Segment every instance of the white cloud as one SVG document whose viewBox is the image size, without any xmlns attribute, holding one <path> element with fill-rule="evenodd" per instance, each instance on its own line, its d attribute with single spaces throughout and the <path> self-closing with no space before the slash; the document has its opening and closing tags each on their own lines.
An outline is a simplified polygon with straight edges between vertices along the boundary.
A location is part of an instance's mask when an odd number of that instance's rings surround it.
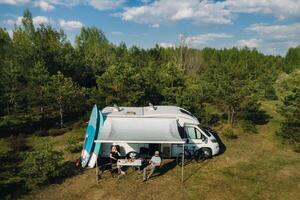
<svg viewBox="0 0 300 200">
<path fill-rule="evenodd" d="M 281 41 L 300 40 L 299 36 L 300 34 L 300 23 L 294 23 L 292 24 L 282 25 L 278 25 L 258 24 L 253 24 L 249 27 L 245 29 L 248 31 L 256 32 L 259 35 L 268 40 L 277 41 Z"/>
<path fill-rule="evenodd" d="M 15 24 L 19 26 L 20 24 L 21 26 L 22 22 L 23 17 L 21 16 L 19 16 L 15 22 Z"/>
<path fill-rule="evenodd" d="M 50 22 L 50 21 L 47 17 L 43 16 L 35 16 L 37 17 L 33 17 L 32 20 L 34 25 L 37 26 L 41 24 L 49 24 Z M 15 24 L 19 26 L 20 24 L 21 26 L 23 17 L 21 16 L 19 16 L 15 21 L 11 20 L 8 20 L 11 24 Z"/>
<path fill-rule="evenodd" d="M 5 4 L 16 5 L 21 4 L 28 3 L 31 1 L 29 0 L 0 0 L 0 4 Z"/>
<path fill-rule="evenodd" d="M 232 16 L 230 11 L 225 9 L 224 3 L 218 2 L 214 2 L 210 0 L 202 0 L 204 1 L 194 0 L 179 1 L 169 0 L 159 0 L 143 6 L 125 8 L 123 12 L 119 14 L 123 20 L 128 21 L 132 21 L 137 23 L 152 24 L 158 24 L 173 23 L 180 20 L 188 19 L 192 21 L 197 24 L 230 24 Z"/>
<path fill-rule="evenodd" d="M 47 17 L 43 16 L 35 16 L 37 17 L 33 17 L 32 21 L 33 19 L 33 24 L 36 25 L 45 24 L 49 24 L 50 22 L 50 21 Z"/>
<path fill-rule="evenodd" d="M 159 28 L 160 26 L 160 24 L 151 24 L 150 27 L 155 28 Z"/>
<path fill-rule="evenodd" d="M 36 16 L 32 18 L 34 26 L 38 26 L 42 24 L 48 25 L 49 24 L 55 25 L 59 24 L 61 28 L 66 29 L 64 30 L 78 29 L 82 27 L 83 26 L 83 22 L 71 20 L 69 21 L 62 19 L 55 21 L 44 16 Z M 11 27 L 15 25 L 20 26 L 22 23 L 23 16 L 18 16 L 15 20 L 11 19 L 4 21 L 8 26 L 9 27 Z"/>
<path fill-rule="evenodd" d="M 18 5 L 22 5 L 26 4 L 30 5 L 30 4 L 36 7 L 38 7 L 45 11 L 49 11 L 54 9 L 55 8 L 54 5 L 60 5 L 70 7 L 68 6 L 73 6 L 85 3 L 88 1 L 86 0 L 83 1 L 79 0 L 0 0 L 0 4 Z"/>
<path fill-rule="evenodd" d="M 237 42 L 239 46 L 244 47 L 255 48 L 259 47 L 259 45 L 261 41 L 261 40 L 254 38 L 247 40 L 240 40 Z"/>
<path fill-rule="evenodd" d="M 189 46 L 197 46 L 205 44 L 210 41 L 215 41 L 213 40 L 222 39 L 231 38 L 234 36 L 224 33 L 206 33 L 204 34 L 197 35 L 195 36 L 191 36 L 183 38 L 183 36 L 181 35 L 179 35 L 179 40 L 185 40 L 186 44 Z"/>
<path fill-rule="evenodd" d="M 9 34 L 10 38 L 13 38 L 13 31 L 11 30 L 7 30 L 8 34 Z"/>
<path fill-rule="evenodd" d="M 254 13 L 271 15 L 279 19 L 295 18 L 300 17 L 300 0 L 227 0 L 223 1 L 203 0 L 202 1 L 196 0 L 174 1 L 176 0 L 157 0 L 150 3 L 137 6 L 124 8 L 124 11 L 115 15 L 120 17 L 126 21 L 132 21 L 137 23 L 153 25 L 154 24 L 167 24 L 182 20 L 190 20 L 195 24 L 232 24 L 233 19 L 239 14 L 244 13 Z"/>
<path fill-rule="evenodd" d="M 90 5 L 95 8 L 99 10 L 109 10 L 117 8 L 123 5 L 126 2 L 123 0 L 89 0 L 88 3 Z"/>
<path fill-rule="evenodd" d="M 161 47 L 166 48 L 174 48 L 175 46 L 175 44 L 166 42 L 164 42 L 157 44 Z"/>
<path fill-rule="evenodd" d="M 300 44 L 300 23 L 295 23 L 291 24 L 280 25 L 260 24 L 253 24 L 247 28 L 246 27 L 246 31 L 249 31 L 257 34 L 258 40 L 260 40 L 260 43 L 259 48 L 264 52 L 268 54 L 282 54 L 286 53 L 287 49 L 291 47 L 294 47 Z"/>
<path fill-rule="evenodd" d="M 70 20 L 72 21 L 61 20 L 63 19 L 59 20 L 59 24 L 62 28 L 67 30 L 76 29 L 80 29 L 83 25 L 84 24 L 79 21 L 74 21 Z"/>
<path fill-rule="evenodd" d="M 46 1 L 50 4 L 55 5 L 67 6 L 66 7 L 74 6 L 78 5 L 82 3 L 82 0 L 43 0 Z M 87 0 L 83 1 L 85 2 Z"/>
<path fill-rule="evenodd" d="M 34 6 L 41 8 L 43 11 L 50 11 L 54 9 L 55 7 L 49 3 L 45 1 L 36 1 L 35 3 L 34 1 Z"/>
<path fill-rule="evenodd" d="M 12 19 L 7 19 L 9 20 L 4 21 L 6 25 L 7 24 L 9 26 L 15 26 L 13 25 L 17 22 L 16 21 Z"/>
<path fill-rule="evenodd" d="M 285 19 L 291 17 L 295 17 L 300 16 L 300 1 L 298 0 L 227 0 L 223 3 L 225 4 L 227 8 L 233 12 L 240 13 L 253 13 L 270 14 L 278 18 L 279 19 Z"/>
</svg>

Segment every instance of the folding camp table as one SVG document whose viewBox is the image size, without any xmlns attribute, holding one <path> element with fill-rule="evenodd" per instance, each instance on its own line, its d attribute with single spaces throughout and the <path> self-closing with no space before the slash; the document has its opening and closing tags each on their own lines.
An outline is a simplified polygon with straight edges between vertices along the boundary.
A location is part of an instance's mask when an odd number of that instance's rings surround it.
<svg viewBox="0 0 300 200">
<path fill-rule="evenodd" d="M 118 159 L 117 164 L 117 166 L 121 166 L 118 168 L 119 176 L 121 173 L 121 167 L 125 166 L 132 167 L 137 167 L 140 173 L 140 168 L 142 165 L 142 161 L 141 159 L 137 159 L 133 161 L 128 160 L 124 159 Z"/>
</svg>

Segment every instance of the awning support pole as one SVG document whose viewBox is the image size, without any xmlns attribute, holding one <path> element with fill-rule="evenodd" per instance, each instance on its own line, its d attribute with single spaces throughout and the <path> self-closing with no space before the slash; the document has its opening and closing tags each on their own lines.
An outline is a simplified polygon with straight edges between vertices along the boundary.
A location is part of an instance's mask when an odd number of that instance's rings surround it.
<svg viewBox="0 0 300 200">
<path fill-rule="evenodd" d="M 183 144 L 183 148 L 182 161 L 182 184 L 184 180 L 184 178 L 183 180 L 184 174 L 184 142 Z"/>
</svg>

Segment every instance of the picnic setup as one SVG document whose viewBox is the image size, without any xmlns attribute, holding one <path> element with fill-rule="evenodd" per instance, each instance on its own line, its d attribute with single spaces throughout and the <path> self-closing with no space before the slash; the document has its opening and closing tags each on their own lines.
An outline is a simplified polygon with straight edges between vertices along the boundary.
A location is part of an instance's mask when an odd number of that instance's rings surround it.
<svg viewBox="0 0 300 200">
<path fill-rule="evenodd" d="M 150 103 L 149 106 L 141 107 L 119 107 L 115 105 L 112 107 L 105 107 L 101 112 L 95 104 L 92 111 L 86 132 L 83 150 L 81 156 L 81 163 L 82 167 L 96 168 L 96 181 L 99 181 L 100 174 L 107 170 L 111 173 L 114 178 L 115 173 L 119 177 L 126 174 L 125 169 L 132 168 L 136 169 L 140 173 L 143 168 L 143 181 L 148 180 L 155 171 L 161 167 L 163 158 L 175 158 L 177 163 L 181 168 L 181 180 L 183 183 L 184 173 L 184 166 L 186 163 L 185 157 L 189 159 L 201 160 L 209 158 L 219 152 L 219 145 L 213 135 L 206 130 L 200 128 L 198 119 L 188 111 L 176 106 L 154 106 Z"/>
</svg>

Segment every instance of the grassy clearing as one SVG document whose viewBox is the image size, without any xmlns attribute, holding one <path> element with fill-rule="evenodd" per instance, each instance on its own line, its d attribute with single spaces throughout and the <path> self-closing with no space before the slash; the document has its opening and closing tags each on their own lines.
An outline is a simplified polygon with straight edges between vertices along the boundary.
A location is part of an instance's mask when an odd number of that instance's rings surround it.
<svg viewBox="0 0 300 200">
<path fill-rule="evenodd" d="M 227 148 L 225 153 L 212 159 L 199 164 L 195 163 L 189 164 L 185 169 L 185 180 L 183 186 L 180 182 L 180 177 L 181 171 L 180 167 L 170 164 L 168 171 L 162 175 L 154 178 L 143 184 L 141 174 L 130 169 L 127 175 L 123 176 L 119 179 L 110 177 L 108 173 L 104 174 L 103 178 L 98 185 L 95 179 L 95 170 L 85 170 L 84 173 L 68 179 L 61 183 L 52 185 L 40 191 L 35 192 L 24 199 L 72 199 L 76 198 L 99 199 L 167 199 L 299 199 L 300 179 L 300 171 L 299 173 L 300 161 L 299 154 L 293 152 L 288 149 L 281 149 L 277 147 L 260 135 L 247 135 L 241 136 L 238 140 L 230 141 L 223 140 Z M 258 142 L 264 140 L 262 144 Z"/>
<path fill-rule="evenodd" d="M 73 199 L 75 198 L 84 199 L 193 199 L 280 199 L 289 200 L 300 199 L 300 195 L 299 191 L 300 187 L 300 156 L 282 144 L 274 137 L 274 133 L 277 129 L 280 118 L 275 109 L 276 102 L 263 102 L 263 107 L 272 118 L 269 123 L 258 127 L 259 134 L 245 134 L 238 128 L 234 130 L 239 134 L 238 140 L 226 140 L 221 133 L 219 135 L 226 146 L 226 150 L 223 154 L 213 158 L 200 164 L 196 163 L 191 163 L 185 167 L 185 179 L 183 184 L 180 183 L 181 168 L 173 164 L 171 160 L 165 161 L 165 173 L 144 183 L 142 181 L 142 175 L 137 172 L 130 170 L 127 175 L 123 176 L 119 179 L 110 177 L 110 174 L 106 173 L 97 185 L 95 177 L 95 170 L 84 170 L 84 173 L 78 175 L 68 179 L 61 183 L 52 185 L 40 191 L 36 191 L 25 197 L 25 199 Z M 58 146 L 63 145 L 63 141 L 66 136 L 58 136 L 61 138 L 56 138 Z M 81 134 L 81 130 L 77 130 L 72 134 Z M 224 127 L 220 126 L 215 128 L 221 131 Z"/>
</svg>

